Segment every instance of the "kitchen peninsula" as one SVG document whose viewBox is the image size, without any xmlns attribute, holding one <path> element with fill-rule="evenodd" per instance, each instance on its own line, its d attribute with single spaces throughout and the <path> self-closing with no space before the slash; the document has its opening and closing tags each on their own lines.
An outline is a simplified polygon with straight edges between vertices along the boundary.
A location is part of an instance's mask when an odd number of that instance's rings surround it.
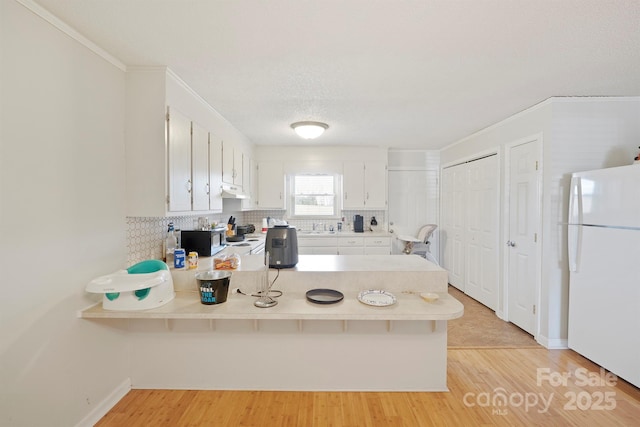
<svg viewBox="0 0 640 427">
<path fill-rule="evenodd" d="M 193 271 L 172 271 L 177 298 L 162 307 L 143 311 L 104 311 L 99 303 L 81 312 L 79 316 L 123 328 L 130 338 L 131 356 L 131 383 L 134 388 L 312 390 L 389 390 L 446 391 L 447 320 L 462 316 L 464 306 L 447 294 L 447 271 L 417 256 L 391 255 L 300 255 L 296 268 L 268 271 L 274 290 L 283 291 L 276 306 L 269 308 L 254 307 L 255 298 L 247 295 L 255 291 L 259 275 L 264 274 L 263 255 L 242 256 L 240 269 L 232 274 L 230 295 L 226 303 L 210 306 L 200 304 Z M 384 307 L 366 305 L 357 300 L 358 292 L 368 289 L 384 289 L 398 298 L 395 304 Z M 314 304 L 306 301 L 305 292 L 317 288 L 331 288 L 344 293 L 344 300 L 334 304 Z M 436 292 L 440 298 L 431 304 L 420 297 L 422 292 Z M 211 258 L 203 258 L 198 270 L 211 268 Z"/>
</svg>

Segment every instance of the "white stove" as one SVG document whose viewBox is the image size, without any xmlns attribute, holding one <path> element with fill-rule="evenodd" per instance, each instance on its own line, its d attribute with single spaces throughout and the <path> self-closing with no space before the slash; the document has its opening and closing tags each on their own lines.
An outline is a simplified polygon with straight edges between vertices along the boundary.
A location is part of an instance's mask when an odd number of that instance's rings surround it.
<svg viewBox="0 0 640 427">
<path fill-rule="evenodd" d="M 245 240 L 238 242 L 227 242 L 227 246 L 224 251 L 225 254 L 236 254 L 240 255 L 259 254 L 264 252 L 265 242 L 265 236 L 261 234 L 252 234 L 250 235 L 245 235 Z"/>
</svg>

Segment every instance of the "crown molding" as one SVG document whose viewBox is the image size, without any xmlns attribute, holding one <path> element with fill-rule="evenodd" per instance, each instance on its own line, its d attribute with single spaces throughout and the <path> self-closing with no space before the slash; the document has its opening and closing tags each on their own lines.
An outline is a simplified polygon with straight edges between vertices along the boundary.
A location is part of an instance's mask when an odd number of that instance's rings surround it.
<svg viewBox="0 0 640 427">
<path fill-rule="evenodd" d="M 122 71 L 127 72 L 127 66 L 95 43 L 91 41 L 67 24 L 32 0 L 14 0 L 33 13 L 41 18 L 82 45 Z"/>
</svg>

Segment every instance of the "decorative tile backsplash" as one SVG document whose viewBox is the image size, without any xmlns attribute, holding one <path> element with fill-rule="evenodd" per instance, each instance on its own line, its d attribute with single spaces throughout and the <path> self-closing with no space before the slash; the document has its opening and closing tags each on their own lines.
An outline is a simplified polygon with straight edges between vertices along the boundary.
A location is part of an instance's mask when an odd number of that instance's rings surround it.
<svg viewBox="0 0 640 427">
<path fill-rule="evenodd" d="M 167 234 L 169 222 L 173 222 L 175 230 L 192 230 L 197 228 L 197 223 L 199 216 L 183 216 L 179 217 L 168 217 L 164 218 L 150 217 L 127 217 L 127 236 L 128 266 L 147 259 L 164 259 L 163 244 Z M 226 223 L 230 215 L 218 214 L 220 215 L 205 215 L 211 221 Z M 179 233 L 175 233 L 179 239 Z M 237 219 L 241 222 L 241 217 Z"/>
<path fill-rule="evenodd" d="M 127 217 L 127 236 L 128 266 L 147 259 L 160 259 L 164 258 L 163 249 L 163 244 L 167 231 L 169 222 L 173 222 L 176 230 L 191 230 L 197 228 L 198 218 L 203 215 L 190 216 L 170 217 L 163 218 L 151 217 Z M 224 214 L 206 215 L 210 222 L 226 223 L 231 214 L 236 218 L 236 224 L 242 225 L 247 224 L 253 224 L 258 232 L 262 226 L 262 219 L 269 217 L 286 220 L 290 224 L 300 229 L 308 230 L 312 229 L 314 223 L 319 223 L 328 230 L 331 225 L 337 230 L 337 220 L 315 219 L 286 219 L 286 210 L 257 210 L 253 211 L 236 212 Z M 341 213 L 348 224 L 352 225 L 354 215 L 359 214 L 364 217 L 365 230 L 370 221 L 371 217 L 375 216 L 380 229 L 386 228 L 386 211 L 354 211 L 346 210 Z M 347 230 L 347 223 L 342 226 Z"/>
</svg>

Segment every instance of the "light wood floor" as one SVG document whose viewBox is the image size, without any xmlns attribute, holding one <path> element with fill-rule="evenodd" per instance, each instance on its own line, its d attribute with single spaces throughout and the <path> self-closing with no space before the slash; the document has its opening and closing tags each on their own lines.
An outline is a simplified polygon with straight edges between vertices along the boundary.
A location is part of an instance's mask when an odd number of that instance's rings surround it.
<svg viewBox="0 0 640 427">
<path fill-rule="evenodd" d="M 464 306 L 464 315 L 460 318 L 448 321 L 448 348 L 542 348 L 531 335 L 511 323 L 502 320 L 496 316 L 495 312 L 452 286 L 449 286 L 449 294 L 461 302 Z"/>
<path fill-rule="evenodd" d="M 441 393 L 375 392 L 290 392 L 232 391 L 132 390 L 98 423 L 97 427 L 122 426 L 370 426 L 491 426 L 637 426 L 640 415 L 640 390 L 619 379 L 615 385 L 580 386 L 583 375 L 576 369 L 585 368 L 584 372 L 599 378 L 600 368 L 570 350 L 527 349 L 454 349 L 448 351 L 448 384 L 450 391 Z M 546 378 L 556 379 L 564 374 L 572 374 L 564 385 L 555 384 Z M 510 403 L 503 405 L 492 401 L 499 395 L 507 396 Z M 539 377 L 538 369 L 546 369 L 549 375 Z"/>
<path fill-rule="evenodd" d="M 472 340 L 473 330 L 466 327 L 456 331 L 464 344 L 472 343 L 471 348 L 453 347 L 448 348 L 448 392 L 439 393 L 377 392 L 283 392 L 247 391 L 132 390 L 98 423 L 98 427 L 127 426 L 319 426 L 450 426 L 637 426 L 640 415 L 640 390 L 621 380 L 607 382 L 599 367 L 571 350 L 549 350 L 525 340 L 519 349 L 520 341 L 498 342 L 497 348 L 486 348 L 486 342 L 476 348 Z M 465 305 L 465 315 L 474 316 L 483 309 L 467 311 L 467 300 L 461 299 Z M 505 405 L 499 397 L 507 398 Z M 479 315 L 475 323 L 482 322 Z"/>
</svg>

